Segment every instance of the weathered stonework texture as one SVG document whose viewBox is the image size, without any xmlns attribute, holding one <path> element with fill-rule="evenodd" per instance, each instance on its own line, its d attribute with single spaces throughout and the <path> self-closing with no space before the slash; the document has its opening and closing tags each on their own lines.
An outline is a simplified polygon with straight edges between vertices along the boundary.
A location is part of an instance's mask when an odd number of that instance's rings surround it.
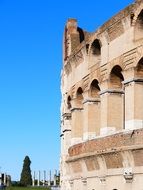
<svg viewBox="0 0 143 190">
<path fill-rule="evenodd" d="M 62 99 L 61 110 L 61 177 L 61 190 L 115 190 L 142 190 L 143 184 L 143 92 L 143 0 L 137 0 L 101 26 L 98 30 L 93 33 L 87 32 L 78 27 L 76 19 L 69 19 L 66 24 L 65 28 L 64 37 L 63 66 L 61 80 Z"/>
</svg>

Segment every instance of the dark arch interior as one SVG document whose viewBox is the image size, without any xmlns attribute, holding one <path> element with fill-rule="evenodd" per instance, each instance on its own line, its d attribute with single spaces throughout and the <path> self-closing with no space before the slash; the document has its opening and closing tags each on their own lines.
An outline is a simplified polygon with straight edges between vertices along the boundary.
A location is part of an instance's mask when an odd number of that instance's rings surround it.
<svg viewBox="0 0 143 190">
<path fill-rule="evenodd" d="M 111 75 L 115 75 L 121 79 L 123 81 L 124 80 L 123 76 L 121 72 L 122 70 L 120 66 L 116 66 L 112 69 L 111 74 Z"/>
<path fill-rule="evenodd" d="M 71 109 L 72 105 L 71 107 L 71 98 L 72 97 L 68 96 L 67 103 L 68 109 Z"/>
<path fill-rule="evenodd" d="M 83 92 L 82 88 L 80 86 L 77 91 L 77 96 L 81 96 Z"/>
<path fill-rule="evenodd" d="M 100 55 L 101 53 L 101 47 L 98 39 L 96 39 L 93 43 L 91 48 L 93 56 L 94 55 Z"/>
<path fill-rule="evenodd" d="M 138 71 L 139 70 L 143 70 L 143 58 L 141 58 L 137 66 Z"/>
<path fill-rule="evenodd" d="M 91 84 L 90 86 L 91 96 L 92 97 L 98 97 L 99 96 L 98 92 L 99 94 L 100 89 L 98 81 L 95 79 L 94 79 Z"/>
<path fill-rule="evenodd" d="M 143 78 L 143 58 L 141 58 L 137 65 L 137 75 L 139 78 Z"/>
<path fill-rule="evenodd" d="M 80 28 L 78 26 L 77 30 L 79 33 L 80 44 L 82 41 L 84 41 L 85 38 L 84 31 Z"/>
<path fill-rule="evenodd" d="M 143 9 L 138 16 L 137 22 L 141 25 L 143 26 Z"/>
<path fill-rule="evenodd" d="M 79 87 L 77 91 L 77 106 L 83 107 L 82 106 L 83 96 L 83 91 L 81 87 Z"/>
<path fill-rule="evenodd" d="M 137 21 L 136 19 L 135 30 L 135 40 L 139 40 L 143 38 L 143 9 L 138 16 Z"/>
<path fill-rule="evenodd" d="M 121 72 L 122 72 L 122 68 L 121 67 L 117 65 L 118 66 L 113 67 L 112 72 L 111 70 L 110 81 L 113 88 L 121 88 L 122 86 L 122 82 L 124 79 L 124 78 Z"/>
</svg>

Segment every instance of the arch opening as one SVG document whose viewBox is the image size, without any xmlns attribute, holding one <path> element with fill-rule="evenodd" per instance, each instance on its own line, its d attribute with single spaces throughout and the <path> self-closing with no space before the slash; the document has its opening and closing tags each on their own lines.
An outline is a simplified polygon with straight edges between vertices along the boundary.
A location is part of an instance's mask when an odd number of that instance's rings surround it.
<svg viewBox="0 0 143 190">
<path fill-rule="evenodd" d="M 90 53 L 90 61 L 89 62 L 90 66 L 94 65 L 100 62 L 101 58 L 101 47 L 100 43 L 98 39 L 94 40 L 94 41 L 91 46 Z"/>
<path fill-rule="evenodd" d="M 91 51 L 92 55 L 99 56 L 101 53 L 101 49 L 99 40 L 96 39 L 93 43 L 91 49 Z"/>
<path fill-rule="evenodd" d="M 122 82 L 124 79 L 124 78 L 122 74 L 122 68 L 121 67 L 117 65 L 116 67 L 115 65 L 111 71 L 110 76 L 110 83 L 111 87 L 117 89 L 115 88 L 122 89 L 122 85 L 123 87 Z"/>
<path fill-rule="evenodd" d="M 83 107 L 83 91 L 81 87 L 79 87 L 76 94 L 77 104 L 78 107 Z"/>
<path fill-rule="evenodd" d="M 141 58 L 137 65 L 136 69 L 137 71 L 137 77 L 142 78 L 143 78 L 143 58 Z"/>
<path fill-rule="evenodd" d="M 99 96 L 100 89 L 99 84 L 99 82 L 95 79 L 94 79 L 91 84 L 90 87 L 90 97 L 94 98 L 98 98 Z"/>
<path fill-rule="evenodd" d="M 67 107 L 69 111 L 72 107 L 71 104 L 71 97 L 69 95 L 67 101 Z"/>
<path fill-rule="evenodd" d="M 135 30 L 135 40 L 139 40 L 143 38 L 143 9 L 138 16 L 137 21 L 136 19 Z"/>
<path fill-rule="evenodd" d="M 84 31 L 79 27 L 77 27 L 77 31 L 79 32 L 79 40 L 81 44 L 83 42 L 85 38 Z"/>
</svg>

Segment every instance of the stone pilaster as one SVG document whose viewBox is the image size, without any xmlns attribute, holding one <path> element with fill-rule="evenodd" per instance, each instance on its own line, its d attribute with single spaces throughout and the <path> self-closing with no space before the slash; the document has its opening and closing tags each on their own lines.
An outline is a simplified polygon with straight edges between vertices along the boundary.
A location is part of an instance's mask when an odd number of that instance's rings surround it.
<svg viewBox="0 0 143 190">
<path fill-rule="evenodd" d="M 101 127 L 100 134 L 102 135 L 106 135 L 114 133 L 116 131 L 122 130 L 124 127 L 124 94 L 123 90 L 103 88 L 100 94 L 101 100 L 101 111 L 102 115 L 101 120 Z"/>
<path fill-rule="evenodd" d="M 143 78 L 142 78 L 138 76 L 135 68 L 132 68 L 125 71 L 124 70 L 125 79 L 124 83 L 125 93 L 125 129 L 130 130 L 128 129 L 133 129 L 142 128 L 143 126 L 143 101 L 142 103 L 143 97 Z"/>
<path fill-rule="evenodd" d="M 98 134 L 99 136 L 100 126 L 100 99 L 98 98 L 85 98 L 83 104 L 84 104 L 83 108 L 84 106 L 84 111 L 83 115 L 84 121 L 83 138 L 83 140 L 87 140 L 95 138 Z"/>
<path fill-rule="evenodd" d="M 63 120 L 62 133 L 64 138 L 63 139 L 63 151 L 62 151 L 64 155 L 67 155 L 68 153 L 68 148 L 69 148 L 71 144 L 70 145 L 71 141 L 71 113 L 69 112 L 65 113 L 63 115 Z"/>
<path fill-rule="evenodd" d="M 143 96 L 143 79 L 134 79 L 136 78 L 129 80 L 124 82 L 125 88 L 125 129 L 133 129 L 142 128 L 143 126 L 143 102 L 142 104 Z"/>
<path fill-rule="evenodd" d="M 82 141 L 83 131 L 83 108 L 77 105 L 77 102 L 76 98 L 72 100 L 72 104 L 71 115 L 72 118 L 71 123 L 71 145 L 78 143 Z"/>
</svg>

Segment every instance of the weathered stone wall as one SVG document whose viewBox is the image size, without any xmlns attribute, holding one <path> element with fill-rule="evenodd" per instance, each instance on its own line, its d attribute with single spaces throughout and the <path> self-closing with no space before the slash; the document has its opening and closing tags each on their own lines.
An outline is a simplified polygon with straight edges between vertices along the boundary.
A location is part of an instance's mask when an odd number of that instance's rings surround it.
<svg viewBox="0 0 143 190">
<path fill-rule="evenodd" d="M 75 190 L 86 189 L 91 190 L 96 189 L 100 190 L 107 189 L 135 190 L 137 188 L 141 190 L 143 185 L 142 176 L 143 178 L 143 85 L 143 1 L 138 0 L 120 12 L 104 24 L 94 33 L 89 33 L 78 27 L 76 19 L 69 19 L 65 27 L 64 38 L 63 67 L 61 81 L 62 96 L 61 113 L 61 186 L 62 190 Z"/>
<path fill-rule="evenodd" d="M 136 130 L 131 130 L 127 132 L 122 132 L 111 135 L 109 135 L 105 137 L 100 137 L 89 141 L 74 145 L 75 146 L 70 147 L 68 152 L 70 157 L 77 156 L 79 156 L 83 154 L 89 154 L 93 152 L 95 154 L 101 154 L 105 152 L 109 152 L 120 151 L 128 149 L 130 146 L 130 149 L 132 149 L 143 146 L 143 129 L 140 129 Z M 142 161 L 143 163 L 143 160 Z"/>
</svg>

